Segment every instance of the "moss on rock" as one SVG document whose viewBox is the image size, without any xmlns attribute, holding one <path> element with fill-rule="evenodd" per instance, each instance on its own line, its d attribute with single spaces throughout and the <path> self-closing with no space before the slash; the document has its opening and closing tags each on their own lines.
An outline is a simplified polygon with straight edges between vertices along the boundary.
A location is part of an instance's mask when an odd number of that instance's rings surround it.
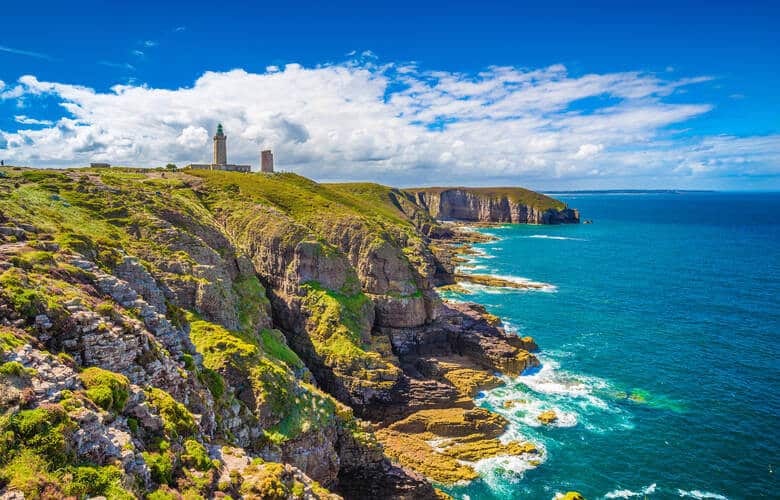
<svg viewBox="0 0 780 500">
<path fill-rule="evenodd" d="M 78 375 L 86 388 L 86 396 L 96 404 L 105 410 L 119 412 L 123 410 L 129 395 L 129 380 L 123 375 L 119 374 L 97 367 L 89 367 Z"/>
<path fill-rule="evenodd" d="M 191 435 L 197 431 L 197 427 L 194 416 L 184 405 L 178 402 L 168 393 L 161 389 L 152 387 L 146 390 L 146 395 L 153 407 L 155 407 L 162 418 L 165 432 L 173 439 L 183 436 L 187 436 Z"/>
</svg>

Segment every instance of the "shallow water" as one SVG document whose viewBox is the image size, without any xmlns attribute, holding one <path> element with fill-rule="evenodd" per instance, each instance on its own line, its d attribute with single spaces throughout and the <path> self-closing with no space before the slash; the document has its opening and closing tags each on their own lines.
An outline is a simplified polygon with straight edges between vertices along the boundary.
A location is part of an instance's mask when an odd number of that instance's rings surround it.
<svg viewBox="0 0 780 500">
<path fill-rule="evenodd" d="M 777 463 L 780 456 L 780 397 L 777 392 L 780 376 L 780 194 L 690 193 L 682 194 L 608 195 L 559 195 L 595 224 L 558 226 L 508 226 L 486 230 L 501 240 L 476 246 L 486 254 L 471 256 L 476 267 L 463 271 L 520 278 L 551 285 L 540 292 L 469 286 L 470 295 L 448 296 L 483 303 L 521 335 L 532 335 L 540 346 L 541 369 L 507 381 L 505 386 L 477 396 L 477 404 L 502 413 L 511 423 L 506 439 L 521 438 L 533 441 L 541 450 L 538 467 L 529 462 L 534 457 L 497 459 L 477 465 L 484 478 L 467 486 L 446 490 L 458 498 L 552 498 L 556 492 L 578 490 L 588 498 L 725 498 L 778 497 Z M 535 416 L 548 408 L 557 411 L 560 420 L 550 427 L 540 425 Z"/>
</svg>

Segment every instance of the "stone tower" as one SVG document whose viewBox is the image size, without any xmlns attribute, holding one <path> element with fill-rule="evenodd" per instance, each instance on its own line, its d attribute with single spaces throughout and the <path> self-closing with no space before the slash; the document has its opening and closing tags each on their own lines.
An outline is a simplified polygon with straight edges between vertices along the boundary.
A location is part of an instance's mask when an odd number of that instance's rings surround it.
<svg viewBox="0 0 780 500">
<path fill-rule="evenodd" d="M 223 132 L 222 124 L 219 124 L 217 130 L 216 134 L 213 138 L 214 144 L 214 165 L 227 165 L 226 137 Z"/>
<path fill-rule="evenodd" d="M 273 155 L 271 150 L 263 150 L 261 153 L 261 171 L 263 172 L 270 173 L 274 172 L 273 159 Z"/>
</svg>

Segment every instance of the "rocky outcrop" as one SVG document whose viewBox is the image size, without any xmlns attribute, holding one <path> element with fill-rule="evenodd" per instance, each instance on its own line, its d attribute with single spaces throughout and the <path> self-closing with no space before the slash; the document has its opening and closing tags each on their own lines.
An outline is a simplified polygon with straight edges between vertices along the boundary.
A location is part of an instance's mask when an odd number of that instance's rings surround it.
<svg viewBox="0 0 780 500">
<path fill-rule="evenodd" d="M 76 170 L 67 172 L 23 171 L 0 183 L 0 329 L 0 376 L 5 376 L 0 403 L 11 419 L 0 419 L 0 431 L 13 428 L 17 419 L 50 414 L 62 449 L 33 451 L 56 474 L 47 485 L 30 485 L 29 497 L 49 487 L 55 496 L 111 496 L 122 488 L 142 496 L 159 489 L 160 494 L 245 497 L 260 496 L 329 498 L 326 488 L 350 498 L 436 498 L 441 496 L 421 474 L 430 472 L 404 448 L 408 447 L 446 466 L 457 464 L 461 479 L 476 477 L 474 469 L 461 463 L 506 453 L 532 453 L 523 443 L 499 443 L 503 420 L 474 407 L 473 395 L 502 383 L 494 371 L 515 375 L 538 365 L 533 340 L 507 335 L 498 319 L 476 304 L 443 302 L 433 287 L 455 269 L 437 253 L 456 232 L 434 220 L 444 212 L 430 209 L 431 200 L 379 185 L 320 185 L 295 175 L 251 176 L 219 172 L 172 173 Z M 97 490 L 61 483 L 78 463 L 67 457 L 91 462 L 119 481 Z M 30 444 L 22 439 L 0 457 L 0 465 L 22 459 Z M 478 216 L 502 217 L 500 205 L 474 208 Z M 451 441 L 438 450 L 425 443 L 434 436 Z M 522 217 L 550 221 L 536 208 Z M 482 436 L 473 442 L 458 441 L 466 431 Z"/>
<path fill-rule="evenodd" d="M 418 205 L 424 207 L 430 215 L 438 219 L 448 219 L 483 222 L 508 223 L 554 224 L 579 222 L 579 212 L 549 197 L 520 188 L 421 188 L 406 190 Z"/>
</svg>

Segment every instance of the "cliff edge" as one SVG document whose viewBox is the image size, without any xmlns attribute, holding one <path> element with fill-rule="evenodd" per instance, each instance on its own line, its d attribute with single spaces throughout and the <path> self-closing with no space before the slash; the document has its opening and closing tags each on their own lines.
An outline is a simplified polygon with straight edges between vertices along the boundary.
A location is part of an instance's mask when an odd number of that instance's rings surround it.
<svg viewBox="0 0 780 500">
<path fill-rule="evenodd" d="M 518 374 L 538 364 L 533 341 L 506 333 L 499 319 L 477 304 L 443 302 L 434 288 L 453 273 L 436 248 L 454 234 L 408 192 L 375 184 L 321 184 L 293 174 L 251 174 L 198 170 L 169 172 L 140 169 L 88 169 L 42 170 L 0 167 L 0 435 L 0 496 L 34 498 L 94 497 L 123 498 L 443 498 L 431 483 L 450 484 L 477 478 L 476 461 L 501 455 L 535 455 L 530 443 L 499 441 L 507 421 L 473 404 L 475 392 L 502 383 L 493 373 Z M 447 445 L 431 446 L 431 439 L 446 440 Z"/>
<path fill-rule="evenodd" d="M 569 208 L 562 202 L 539 193 L 522 188 L 513 187 L 479 188 L 457 187 L 429 187 L 427 188 L 412 188 L 404 190 L 416 204 L 424 208 L 431 216 L 441 220 L 448 219 L 483 222 L 546 224 L 579 223 L 578 210 Z"/>
</svg>

